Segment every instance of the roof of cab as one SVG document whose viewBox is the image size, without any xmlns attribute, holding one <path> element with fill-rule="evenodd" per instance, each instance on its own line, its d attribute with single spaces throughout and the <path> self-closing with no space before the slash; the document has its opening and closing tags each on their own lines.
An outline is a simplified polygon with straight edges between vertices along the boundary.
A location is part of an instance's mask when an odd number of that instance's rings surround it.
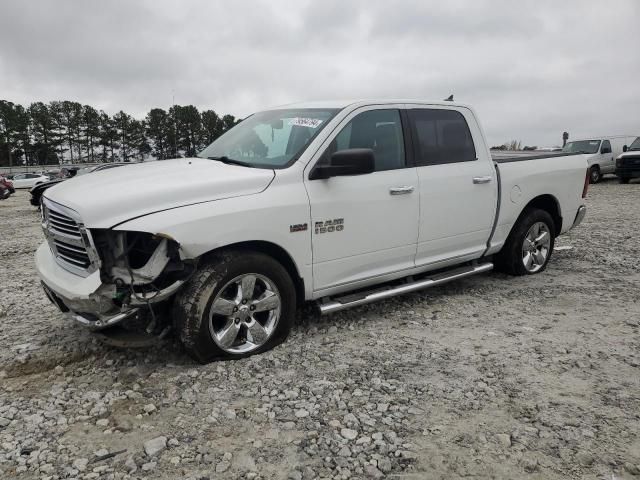
<svg viewBox="0 0 640 480">
<path fill-rule="evenodd" d="M 468 105 L 450 101 L 437 101 L 414 99 L 352 99 L 350 100 L 330 100 L 312 101 L 288 104 L 275 107 L 271 109 L 300 109 L 309 108 L 342 109 L 348 107 L 356 108 L 361 106 L 376 105 L 403 104 L 412 104 L 431 105 L 455 107 L 462 107 L 469 108 Z"/>
</svg>

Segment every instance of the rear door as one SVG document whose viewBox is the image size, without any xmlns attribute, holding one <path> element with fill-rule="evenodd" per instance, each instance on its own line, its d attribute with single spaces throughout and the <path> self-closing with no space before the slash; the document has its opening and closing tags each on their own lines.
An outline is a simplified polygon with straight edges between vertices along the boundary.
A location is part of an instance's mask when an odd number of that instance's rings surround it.
<svg viewBox="0 0 640 480">
<path fill-rule="evenodd" d="M 431 107 L 413 107 L 408 110 L 414 147 L 414 155 L 419 179 L 420 209 L 420 221 L 416 261 L 416 266 L 456 263 L 479 257 L 486 247 L 496 211 L 497 197 L 497 181 L 495 168 L 484 145 L 484 140 L 471 111 L 463 107 L 453 108 L 435 106 Z"/>
<path fill-rule="evenodd" d="M 371 281 L 383 275 L 413 267 L 418 233 L 418 180 L 416 170 L 408 161 L 399 104 L 397 108 L 374 106 L 360 108 L 349 115 L 323 145 L 319 159 L 310 163 L 305 172 L 305 182 L 311 206 L 314 292 L 330 289 L 345 289 L 348 285 L 363 281 Z M 372 148 L 375 156 L 375 173 L 309 180 L 309 174 L 314 165 L 328 161 L 333 152 L 352 148 Z"/>
</svg>

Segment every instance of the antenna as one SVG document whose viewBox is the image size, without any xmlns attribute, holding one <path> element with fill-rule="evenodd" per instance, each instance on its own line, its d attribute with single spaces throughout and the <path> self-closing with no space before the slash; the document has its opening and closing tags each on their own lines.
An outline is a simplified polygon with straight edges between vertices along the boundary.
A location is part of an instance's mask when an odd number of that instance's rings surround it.
<svg viewBox="0 0 640 480">
<path fill-rule="evenodd" d="M 173 108 L 173 113 L 172 117 L 174 130 L 174 153 L 173 157 L 178 157 L 177 146 L 177 136 L 178 132 L 177 131 L 176 116 L 176 112 L 175 108 Z M 172 107 L 176 107 L 175 106 L 175 89 L 172 89 Z"/>
</svg>

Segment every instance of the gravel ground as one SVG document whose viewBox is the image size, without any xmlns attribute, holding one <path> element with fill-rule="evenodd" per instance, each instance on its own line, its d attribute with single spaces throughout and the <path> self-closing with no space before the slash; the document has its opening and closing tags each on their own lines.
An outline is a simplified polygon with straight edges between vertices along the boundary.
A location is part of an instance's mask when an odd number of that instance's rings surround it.
<svg viewBox="0 0 640 480">
<path fill-rule="evenodd" d="M 46 301 L 33 268 L 33 252 L 42 239 L 37 215 L 23 191 L 0 204 L 0 323 L 0 478 L 212 479 L 217 478 L 309 479 L 318 478 L 475 478 L 618 479 L 640 476 L 640 251 L 635 230 L 640 223 L 640 184 L 620 185 L 610 180 L 591 187 L 588 200 L 589 212 L 583 226 L 557 242 L 572 249 L 557 250 L 546 273 L 526 278 L 511 278 L 495 272 L 320 319 L 310 308 L 302 311 L 290 339 L 270 353 L 244 360 L 199 366 L 184 355 L 173 341 L 149 350 L 122 350 L 106 346 L 64 318 Z"/>
</svg>

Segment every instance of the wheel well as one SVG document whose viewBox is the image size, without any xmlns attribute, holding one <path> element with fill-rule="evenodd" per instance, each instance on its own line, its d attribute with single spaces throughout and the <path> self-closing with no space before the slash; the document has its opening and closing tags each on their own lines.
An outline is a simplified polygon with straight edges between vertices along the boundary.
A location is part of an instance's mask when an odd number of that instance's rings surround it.
<svg viewBox="0 0 640 480">
<path fill-rule="evenodd" d="M 295 286 L 297 302 L 301 304 L 304 302 L 305 296 L 304 281 L 300 276 L 294 261 L 286 250 L 276 244 L 265 241 L 245 241 L 224 246 L 206 253 L 203 257 L 219 251 L 231 249 L 252 251 L 262 253 L 270 256 L 281 264 L 288 272 Z"/>
<path fill-rule="evenodd" d="M 557 200 L 554 196 L 547 194 L 533 198 L 524 208 L 520 216 L 522 216 L 525 211 L 533 209 L 540 209 L 549 213 L 554 221 L 554 228 L 556 236 L 560 234 L 563 222 L 559 204 Z"/>
</svg>

